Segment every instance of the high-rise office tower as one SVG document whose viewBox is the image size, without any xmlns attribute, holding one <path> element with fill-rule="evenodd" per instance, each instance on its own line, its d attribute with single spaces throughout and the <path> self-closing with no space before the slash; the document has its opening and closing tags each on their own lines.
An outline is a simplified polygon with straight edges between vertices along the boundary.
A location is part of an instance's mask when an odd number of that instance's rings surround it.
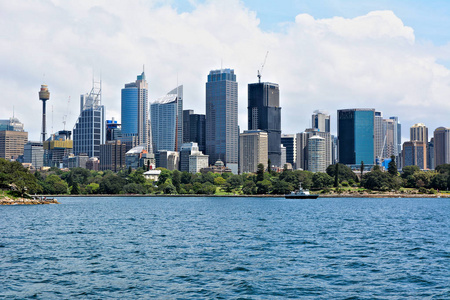
<svg viewBox="0 0 450 300">
<path fill-rule="evenodd" d="M 332 137 L 330 132 L 326 132 L 318 131 L 318 129 L 313 128 L 309 128 L 304 132 L 296 134 L 296 151 L 297 155 L 296 160 L 296 168 L 299 169 L 308 170 L 309 166 L 308 157 L 309 159 L 308 151 L 308 147 L 309 139 L 314 136 L 318 136 L 323 138 L 325 142 L 325 150 L 324 154 L 325 168 L 333 163 L 333 144 Z"/>
<path fill-rule="evenodd" d="M 120 140 L 121 136 L 122 136 L 121 131 L 121 124 L 119 124 L 113 117 L 112 120 L 106 120 L 106 141 L 109 141 Z"/>
<path fill-rule="evenodd" d="M 142 72 L 140 76 L 139 74 L 136 81 L 131 83 L 125 84 L 125 87 L 121 91 L 121 122 L 122 140 L 128 144 L 127 148 L 132 148 L 138 145 L 146 145 L 147 150 L 151 150 L 149 144 L 150 142 L 148 98 L 148 85 L 144 72 Z"/>
<path fill-rule="evenodd" d="M 183 143 L 193 142 L 197 143 L 200 151 L 205 152 L 205 135 L 206 137 L 205 128 L 205 114 L 194 114 L 194 110 L 183 110 Z"/>
<path fill-rule="evenodd" d="M 375 111 L 374 122 L 374 150 L 375 160 L 377 160 L 380 164 L 383 157 L 383 150 L 384 146 L 385 138 L 386 137 L 385 132 L 383 129 L 383 117 L 382 113 L 383 112 Z"/>
<path fill-rule="evenodd" d="M 56 133 L 51 135 L 47 140 L 43 142 L 44 156 L 44 165 L 51 167 L 57 167 L 59 168 L 63 166 L 63 158 L 67 156 L 73 152 L 73 140 L 71 140 L 71 131 L 65 130 L 61 130 Z"/>
<path fill-rule="evenodd" d="M 238 84 L 236 81 L 236 76 L 233 69 L 222 69 L 218 70 L 214 70 L 209 73 L 206 85 L 206 154 L 209 155 L 209 163 L 212 164 L 219 160 L 223 161 L 227 167 L 231 169 L 233 173 L 237 174 L 238 170 L 238 137 L 239 133 L 238 126 Z"/>
<path fill-rule="evenodd" d="M 325 139 L 319 136 L 315 135 L 316 136 L 311 136 L 308 140 L 308 170 L 312 172 L 325 172 L 327 167 L 325 161 Z"/>
<path fill-rule="evenodd" d="M 111 170 L 117 172 L 120 170 L 125 169 L 126 163 L 125 159 L 126 151 L 126 145 L 122 144 L 120 140 L 116 141 L 109 141 L 104 144 L 100 145 L 100 162 L 99 166 L 100 170 Z"/>
<path fill-rule="evenodd" d="M 395 145 L 394 154 L 397 158 L 401 153 L 402 148 L 401 129 L 401 122 L 400 124 L 399 119 L 397 116 L 393 116 L 388 119 L 390 119 L 394 121 L 394 135 Z"/>
<path fill-rule="evenodd" d="M 434 132 L 434 153 L 435 167 L 444 164 L 450 164 L 450 127 L 438 127 Z"/>
<path fill-rule="evenodd" d="M 294 134 L 282 134 L 281 137 L 281 143 L 286 149 L 286 162 L 292 164 L 290 165 L 294 168 L 296 161 L 297 152 L 296 145 L 296 135 Z"/>
<path fill-rule="evenodd" d="M 426 143 L 428 143 L 428 128 L 422 123 L 417 123 L 410 128 L 410 141 L 420 141 Z"/>
<path fill-rule="evenodd" d="M 46 101 L 48 101 L 50 96 L 50 93 L 47 86 L 47 85 L 42 84 L 39 93 L 39 98 L 42 102 L 43 103 L 42 118 L 42 142 L 46 140 Z"/>
<path fill-rule="evenodd" d="M 24 146 L 28 141 L 28 132 L 24 132 L 24 125 L 18 119 L 13 117 L 7 120 L 0 120 L 0 158 L 11 159 L 16 159 L 23 154 L 24 150 Z"/>
<path fill-rule="evenodd" d="M 421 141 L 408 141 L 403 144 L 403 152 L 402 156 L 403 164 L 402 162 L 403 167 L 412 165 L 416 165 L 421 169 L 426 169 L 427 165 L 427 161 L 426 150 L 427 144 Z"/>
<path fill-rule="evenodd" d="M 385 136 L 383 144 L 383 152 L 382 157 L 386 159 L 386 158 L 390 158 L 392 156 L 397 156 L 398 154 L 396 150 L 397 150 L 397 130 L 395 120 L 391 119 L 384 119 L 383 122 L 383 131 L 385 134 Z"/>
<path fill-rule="evenodd" d="M 42 142 L 36 142 L 28 141 L 24 146 L 24 162 L 27 163 L 31 163 L 34 168 L 36 169 L 40 168 L 44 166 L 44 151 Z"/>
<path fill-rule="evenodd" d="M 328 112 L 320 110 L 315 110 L 312 116 L 312 128 L 318 129 L 319 131 L 326 132 L 330 132 L 330 116 Z"/>
<path fill-rule="evenodd" d="M 189 156 L 200 151 L 197 143 L 193 142 L 188 142 L 190 143 L 183 143 L 181 147 L 180 152 L 179 159 L 180 157 L 179 163 L 180 171 L 183 172 L 189 172 L 189 161 L 190 163 Z"/>
<path fill-rule="evenodd" d="M 244 131 L 244 133 L 240 134 L 240 165 L 239 169 L 241 174 L 246 173 L 257 173 L 258 164 L 263 164 L 265 169 L 267 168 L 268 164 L 268 134 L 266 131 L 258 130 L 251 130 L 247 131 Z"/>
<path fill-rule="evenodd" d="M 93 86 L 89 94 L 80 95 L 80 114 L 73 130 L 73 151 L 75 155 L 79 155 L 81 153 L 85 153 L 90 157 L 100 157 L 100 145 L 105 143 L 105 109 L 101 102 L 101 82 L 93 82 Z"/>
<path fill-rule="evenodd" d="M 263 82 L 248 84 L 248 130 L 265 130 L 268 134 L 268 155 L 272 165 L 279 167 L 283 167 L 281 164 L 281 110 L 279 98 L 279 88 L 278 84 Z"/>
<path fill-rule="evenodd" d="M 163 97 L 160 98 L 151 104 L 151 120 L 152 140 L 153 150 L 155 153 L 161 150 L 174 151 L 179 151 L 182 144 L 183 134 L 183 122 L 182 118 L 183 114 L 183 86 L 181 85 L 173 90 Z"/>
<path fill-rule="evenodd" d="M 431 170 L 434 170 L 435 168 L 435 157 L 434 142 L 434 138 L 433 136 L 430 140 L 430 141 L 427 146 L 427 168 Z"/>
<path fill-rule="evenodd" d="M 344 110 L 338 110 L 338 147 L 339 163 L 357 167 L 363 162 L 365 166 L 370 166 L 374 164 L 374 125 L 375 109 L 342 109 Z"/>
</svg>

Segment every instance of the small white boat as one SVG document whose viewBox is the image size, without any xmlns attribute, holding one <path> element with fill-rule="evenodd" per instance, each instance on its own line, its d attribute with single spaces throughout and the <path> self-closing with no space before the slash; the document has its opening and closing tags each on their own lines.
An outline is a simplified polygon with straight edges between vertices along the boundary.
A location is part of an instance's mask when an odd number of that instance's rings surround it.
<svg viewBox="0 0 450 300">
<path fill-rule="evenodd" d="M 286 194 L 285 197 L 287 199 L 316 199 L 320 196 L 317 194 L 310 194 L 309 190 L 305 189 L 302 188 L 301 183 L 299 185 L 299 189 L 296 191 L 291 192 L 290 194 Z"/>
</svg>

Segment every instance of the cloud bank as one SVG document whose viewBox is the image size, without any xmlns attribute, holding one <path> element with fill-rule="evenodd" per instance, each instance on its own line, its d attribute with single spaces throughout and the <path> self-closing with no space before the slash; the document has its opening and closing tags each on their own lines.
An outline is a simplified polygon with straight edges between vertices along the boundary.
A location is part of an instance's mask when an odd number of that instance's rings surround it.
<svg viewBox="0 0 450 300">
<path fill-rule="evenodd" d="M 368 107 L 382 111 L 385 117 L 398 116 L 403 125 L 403 139 L 409 138 L 409 127 L 416 122 L 425 122 L 431 132 L 438 126 L 449 126 L 450 100 L 450 70 L 438 62 L 450 60 L 450 44 L 441 47 L 416 42 L 413 28 L 408 27 L 391 11 L 376 11 L 351 19 L 339 17 L 320 19 L 300 12 L 294 20 L 284 23 L 280 32 L 269 32 L 261 30 L 258 16 L 239 1 L 210 1 L 196 5 L 191 12 L 180 12 L 175 8 L 156 1 L 42 1 L 0 1 L 0 60 L 1 118 L 12 117 L 14 105 L 15 114 L 25 125 L 31 139 L 39 140 L 41 103 L 38 99 L 39 84 L 47 83 L 52 96 L 48 104 L 47 132 L 62 130 L 64 114 L 68 115 L 66 129 L 72 128 L 79 113 L 79 95 L 90 91 L 93 76 L 102 79 L 103 101 L 108 119 L 114 117 L 120 120 L 120 91 L 126 83 L 134 81 L 144 66 L 149 84 L 149 99 L 151 103 L 178 84 L 184 84 L 184 109 L 193 109 L 198 113 L 205 113 L 205 84 L 208 71 L 222 67 L 235 69 L 239 85 L 239 123 L 243 131 L 247 126 L 247 84 L 258 81 L 256 75 L 268 50 L 268 56 L 261 80 L 279 83 L 283 133 L 298 133 L 310 126 L 311 113 L 318 108 L 328 110 L 332 116 L 332 131 L 336 132 L 336 110 L 343 108 Z"/>
</svg>

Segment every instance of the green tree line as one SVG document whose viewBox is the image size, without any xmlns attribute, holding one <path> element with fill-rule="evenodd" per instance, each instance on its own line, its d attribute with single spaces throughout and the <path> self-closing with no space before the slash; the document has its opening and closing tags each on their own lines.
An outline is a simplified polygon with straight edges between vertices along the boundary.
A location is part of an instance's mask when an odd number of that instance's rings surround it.
<svg viewBox="0 0 450 300">
<path fill-rule="evenodd" d="M 221 174 L 207 173 L 192 174 L 187 172 L 173 171 L 162 169 L 158 181 L 146 180 L 143 175 L 144 169 L 132 170 L 123 170 L 116 173 L 109 171 L 92 171 L 81 168 L 74 168 L 69 171 L 65 171 L 55 168 L 51 168 L 47 171 L 31 173 L 19 163 L 0 159 L 0 188 L 5 189 L 14 187 L 22 194 L 116 194 L 201 194 L 206 195 L 219 194 L 243 194 L 247 195 L 270 194 L 280 195 L 289 193 L 298 188 L 300 181 L 303 187 L 312 190 L 328 191 L 332 188 L 349 187 L 358 187 L 378 191 L 396 191 L 402 188 L 415 188 L 423 191 L 428 189 L 445 190 L 450 188 L 450 164 L 438 166 L 435 171 L 422 171 L 416 166 L 406 166 L 399 175 L 394 162 L 385 173 L 377 165 L 369 172 L 362 176 L 361 180 L 348 166 L 341 164 L 330 165 L 325 173 L 283 169 L 280 173 L 265 171 L 262 164 L 258 166 L 258 171 L 254 174 L 235 175 L 228 173 Z"/>
</svg>

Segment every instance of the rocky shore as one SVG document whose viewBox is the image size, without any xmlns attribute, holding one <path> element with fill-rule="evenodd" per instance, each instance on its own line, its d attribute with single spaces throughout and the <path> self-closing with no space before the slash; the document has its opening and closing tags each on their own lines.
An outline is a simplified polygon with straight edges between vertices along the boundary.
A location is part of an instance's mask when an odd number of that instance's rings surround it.
<svg viewBox="0 0 450 300">
<path fill-rule="evenodd" d="M 3 197 L 5 198 L 0 198 L 0 205 L 28 205 L 49 204 L 59 204 L 59 202 L 54 198 L 35 198 L 31 199 L 25 198 L 17 198 L 15 199 L 7 197 Z"/>
</svg>

